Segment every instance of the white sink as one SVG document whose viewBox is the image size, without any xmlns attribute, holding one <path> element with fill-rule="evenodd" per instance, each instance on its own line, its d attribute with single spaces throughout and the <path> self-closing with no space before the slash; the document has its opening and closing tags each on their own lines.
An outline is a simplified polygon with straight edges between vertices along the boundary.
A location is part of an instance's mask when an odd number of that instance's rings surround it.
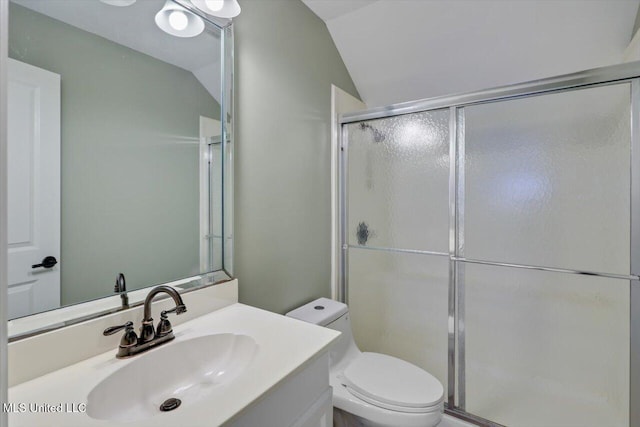
<svg viewBox="0 0 640 427">
<path fill-rule="evenodd" d="M 178 411 L 207 397 L 212 393 L 221 389 L 239 375 L 250 364 L 258 350 L 258 346 L 253 338 L 246 335 L 227 333 L 202 336 L 166 344 L 158 348 L 134 357 L 132 361 L 110 375 L 93 388 L 87 397 L 87 414 L 94 419 L 131 422 L 163 414 L 159 407 L 170 398 L 178 398 L 182 404 L 171 412 Z"/>
</svg>

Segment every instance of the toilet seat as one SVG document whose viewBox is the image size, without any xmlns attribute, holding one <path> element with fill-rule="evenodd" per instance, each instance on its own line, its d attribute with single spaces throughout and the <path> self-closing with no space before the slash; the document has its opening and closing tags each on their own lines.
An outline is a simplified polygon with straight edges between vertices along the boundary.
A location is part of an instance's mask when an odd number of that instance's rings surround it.
<svg viewBox="0 0 640 427">
<path fill-rule="evenodd" d="M 340 381 L 351 394 L 364 401 L 373 405 L 398 412 L 421 413 L 441 410 L 444 395 L 444 391 L 440 382 L 429 373 L 414 365 L 403 360 L 390 356 L 377 353 L 369 353 L 365 352 L 350 363 L 340 377 Z"/>
</svg>

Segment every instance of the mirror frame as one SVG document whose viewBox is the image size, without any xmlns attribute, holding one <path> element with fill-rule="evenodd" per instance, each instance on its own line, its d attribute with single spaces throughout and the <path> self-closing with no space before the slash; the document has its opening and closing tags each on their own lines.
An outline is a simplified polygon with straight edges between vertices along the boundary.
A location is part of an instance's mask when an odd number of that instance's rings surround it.
<svg viewBox="0 0 640 427">
<path fill-rule="evenodd" d="M 186 0 L 171 0 L 202 18 L 207 25 L 212 25 L 220 30 L 221 54 L 221 101 L 221 131 L 223 158 L 222 167 L 223 184 L 222 193 L 222 227 L 223 231 L 222 258 L 222 270 L 201 273 L 183 287 L 178 289 L 181 294 L 220 284 L 233 279 L 233 203 L 234 99 L 234 33 L 232 20 L 215 18 L 203 13 Z M 139 292 L 138 296 L 125 308 L 120 304 L 119 293 L 14 319 L 7 319 L 7 277 L 6 268 L 0 268 L 0 323 L 0 336 L 6 336 L 9 343 L 79 323 L 143 305 L 144 301 L 139 295 L 146 294 L 152 287 L 176 282 L 159 283 L 139 289 L 127 291 L 129 295 Z M 9 24 L 8 3 L 1 0 L 2 6 L 0 28 L 0 124 L 6 123 L 7 115 L 6 71 L 8 66 L 8 53 L 7 28 Z M 8 328 L 9 322 L 38 323 L 38 316 L 42 318 L 68 308 L 69 314 L 63 314 L 50 321 L 43 319 L 39 326 L 18 328 L 24 330 L 9 336 Z M 0 215 L 0 246 L 2 244 L 0 266 L 6 266 L 7 259 L 6 255 L 7 235 L 6 215 Z M 0 126 L 0 163 L 6 165 L 6 126 Z M 1 172 L 0 177 L 0 207 L 7 208 L 6 172 Z M 101 307 L 96 309 L 97 302 L 102 302 Z M 113 298 L 113 304 L 106 299 Z M 6 171 L 6 167 L 0 169 Z"/>
<path fill-rule="evenodd" d="M 0 1 L 0 212 L 4 213 L 0 216 L 0 402 L 8 402 L 8 347 L 7 343 L 8 337 L 7 307 L 8 283 L 7 267 L 8 263 L 8 231 L 6 215 L 7 209 L 7 139 L 7 99 L 8 37 L 8 2 Z M 0 414 L 0 426 L 4 427 L 8 426 L 8 414 L 2 410 Z"/>
</svg>

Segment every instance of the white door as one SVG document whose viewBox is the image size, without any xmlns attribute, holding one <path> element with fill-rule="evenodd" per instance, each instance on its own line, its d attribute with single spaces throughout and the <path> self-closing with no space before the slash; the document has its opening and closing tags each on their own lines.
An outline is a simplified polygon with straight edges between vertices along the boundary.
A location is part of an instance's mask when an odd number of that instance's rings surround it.
<svg viewBox="0 0 640 427">
<path fill-rule="evenodd" d="M 36 267 L 47 257 L 54 257 L 60 262 L 60 76 L 33 66 L 9 59 L 8 76 L 8 239 L 9 243 L 8 268 L 9 283 L 8 296 L 8 315 L 10 319 L 54 308 L 60 307 L 60 273 L 59 264 L 52 267 Z"/>
</svg>

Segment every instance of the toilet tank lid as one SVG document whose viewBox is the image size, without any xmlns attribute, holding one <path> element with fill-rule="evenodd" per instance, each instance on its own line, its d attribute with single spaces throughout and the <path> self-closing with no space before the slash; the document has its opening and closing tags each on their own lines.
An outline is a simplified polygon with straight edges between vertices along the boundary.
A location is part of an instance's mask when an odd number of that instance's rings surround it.
<svg viewBox="0 0 640 427">
<path fill-rule="evenodd" d="M 348 312 L 348 307 L 343 303 L 327 298 L 319 298 L 293 310 L 287 313 L 286 316 L 294 318 L 322 326 L 325 326 L 337 319 Z"/>
</svg>

